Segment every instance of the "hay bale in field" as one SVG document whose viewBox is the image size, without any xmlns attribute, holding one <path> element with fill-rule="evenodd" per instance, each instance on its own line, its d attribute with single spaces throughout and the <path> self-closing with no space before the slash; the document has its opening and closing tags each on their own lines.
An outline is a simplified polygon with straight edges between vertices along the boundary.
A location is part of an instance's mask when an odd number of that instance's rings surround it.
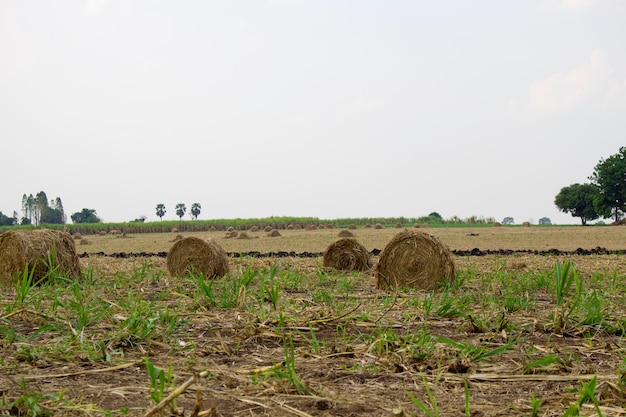
<svg viewBox="0 0 626 417">
<path fill-rule="evenodd" d="M 418 223 L 414 223 L 413 228 L 420 228 L 421 227 Z"/>
<path fill-rule="evenodd" d="M 353 223 L 352 223 L 348 225 L 348 229 L 353 230 L 357 229 L 357 226 Z"/>
<path fill-rule="evenodd" d="M 235 238 L 240 234 L 235 230 L 231 230 L 233 231 L 227 231 L 224 237 L 225 238 Z"/>
<path fill-rule="evenodd" d="M 317 230 L 317 227 L 315 225 L 309 224 L 307 226 L 306 224 L 305 230 L 310 231 Z"/>
<path fill-rule="evenodd" d="M 275 230 L 270 226 L 269 225 L 265 227 L 264 230 L 267 233 L 273 231 L 271 230 Z"/>
<path fill-rule="evenodd" d="M 423 223 L 421 227 L 424 228 L 428 228 L 429 226 L 429 224 L 427 223 Z"/>
<path fill-rule="evenodd" d="M 302 229 L 302 225 L 298 223 L 294 225 L 294 229 L 296 230 L 300 230 Z"/>
<path fill-rule="evenodd" d="M 378 223 L 377 222 L 374 226 L 374 229 L 383 229 L 383 228 L 382 224 Z"/>
<path fill-rule="evenodd" d="M 248 230 L 252 233 L 258 232 L 259 230 L 259 228 L 255 225 L 253 226 Z"/>
<path fill-rule="evenodd" d="M 185 237 L 181 234 L 177 234 L 175 238 L 169 241 L 172 242 L 176 242 L 183 239 Z"/>
<path fill-rule="evenodd" d="M 325 229 L 325 226 L 324 225 L 320 225 L 316 228 L 319 230 L 321 230 Z"/>
<path fill-rule="evenodd" d="M 217 231 L 216 227 L 215 226 L 211 226 L 209 229 L 210 232 L 213 232 Z"/>
<path fill-rule="evenodd" d="M 326 229 L 332 229 L 335 227 L 331 224 L 330 223 L 326 224 Z"/>
<path fill-rule="evenodd" d="M 234 227 L 231 226 L 226 229 L 227 232 L 231 232 L 235 230 Z"/>
<path fill-rule="evenodd" d="M 108 234 L 107 233 L 106 231 L 100 231 L 99 234 L 100 236 L 104 236 Z"/>
<path fill-rule="evenodd" d="M 10 283 L 14 275 L 23 273 L 27 265 L 29 269 L 33 274 L 33 282 L 38 281 L 46 276 L 50 271 L 51 266 L 67 277 L 72 279 L 79 278 L 81 274 L 78 257 L 76 251 L 74 240 L 69 233 L 57 230 L 38 229 L 36 230 L 19 230 L 7 231 L 0 236 L 0 283 Z M 48 256 L 52 257 L 53 265 L 48 265 Z"/>
<path fill-rule="evenodd" d="M 292 224 L 288 224 L 286 227 L 287 230 L 292 230 L 294 229 L 294 225 Z"/>
<path fill-rule="evenodd" d="M 369 253 L 365 247 L 354 239 L 346 238 L 337 241 L 328 246 L 323 255 L 323 266 L 345 271 L 366 271 L 371 269 L 372 265 Z"/>
<path fill-rule="evenodd" d="M 77 232 L 72 235 L 72 237 L 76 240 L 81 240 L 82 238 L 82 237 L 81 233 Z"/>
<path fill-rule="evenodd" d="M 494 222 L 493 226 L 496 227 L 502 227 L 502 224 L 499 222 Z"/>
<path fill-rule="evenodd" d="M 269 237 L 278 237 L 282 236 L 280 232 L 278 230 L 274 229 L 273 229 L 266 235 Z"/>
<path fill-rule="evenodd" d="M 395 226 L 395 228 L 399 229 L 403 227 L 401 223 L 396 223 Z"/>
<path fill-rule="evenodd" d="M 348 230 L 344 230 L 346 229 L 342 230 L 338 233 L 338 235 L 339 237 L 346 238 L 354 237 L 355 235 L 351 232 Z"/>
<path fill-rule="evenodd" d="M 92 242 L 87 239 L 81 239 L 80 241 L 80 245 L 90 245 Z"/>
<path fill-rule="evenodd" d="M 247 234 L 248 233 L 244 231 L 244 232 L 239 233 L 237 237 L 235 238 L 240 239 L 251 239 L 251 236 Z"/>
<path fill-rule="evenodd" d="M 179 229 L 174 227 L 174 228 L 171 229 L 171 233 L 179 233 Z"/>
<path fill-rule="evenodd" d="M 522 227 L 529 227 L 531 226 L 530 222 L 526 221 L 522 223 Z"/>
<path fill-rule="evenodd" d="M 423 232 L 411 230 L 404 230 L 393 237 L 381 252 L 375 273 L 378 289 L 385 289 L 399 287 L 415 287 L 429 290 L 435 289 L 444 282 L 453 280 L 455 276 L 455 266 L 450 249 L 434 236 Z"/>
<path fill-rule="evenodd" d="M 171 276 L 183 276 L 190 273 L 203 274 L 205 278 L 221 277 L 225 275 L 229 272 L 229 260 L 227 254 L 219 244 L 212 240 L 206 240 L 196 237 L 186 237 L 173 244 L 168 252 L 166 260 L 167 269 Z"/>
<path fill-rule="evenodd" d="M 121 230 L 113 229 L 109 231 L 109 234 L 112 235 L 118 235 L 122 234 Z"/>
</svg>

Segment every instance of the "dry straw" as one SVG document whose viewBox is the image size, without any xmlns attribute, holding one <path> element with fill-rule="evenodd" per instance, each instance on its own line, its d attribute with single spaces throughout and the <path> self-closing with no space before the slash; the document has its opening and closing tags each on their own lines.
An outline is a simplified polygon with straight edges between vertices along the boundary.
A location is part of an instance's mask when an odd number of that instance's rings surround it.
<svg viewBox="0 0 626 417">
<path fill-rule="evenodd" d="M 16 274 L 22 274 L 27 266 L 33 274 L 33 281 L 38 281 L 45 277 L 50 271 L 50 267 L 54 268 L 60 273 L 72 279 L 79 278 L 81 274 L 78 257 L 76 251 L 74 240 L 69 233 L 57 230 L 39 229 L 35 230 L 16 230 L 3 233 L 0 237 L 0 283 L 11 283 Z"/>
<path fill-rule="evenodd" d="M 375 273 L 378 289 L 385 289 L 399 287 L 415 287 L 430 290 L 435 289 L 445 282 L 453 280 L 455 276 L 455 267 L 450 249 L 434 236 L 423 232 L 412 230 L 404 230 L 392 238 L 381 252 Z"/>
<path fill-rule="evenodd" d="M 173 276 L 182 276 L 190 273 L 203 274 L 206 278 L 221 277 L 225 275 L 229 272 L 229 262 L 227 254 L 219 244 L 212 240 L 206 240 L 196 237 L 186 237 L 172 244 L 167 256 L 166 261 L 168 272 Z"/>
<path fill-rule="evenodd" d="M 337 235 L 342 238 L 348 238 L 356 236 L 351 232 L 348 230 L 344 230 L 346 229 L 342 230 Z"/>
<path fill-rule="evenodd" d="M 372 265 L 369 254 L 366 248 L 354 239 L 346 238 L 337 241 L 328 246 L 323 256 L 323 266 L 346 271 L 366 271 L 371 269 Z"/>
<path fill-rule="evenodd" d="M 382 224 L 378 223 L 376 223 L 374 227 L 374 229 L 383 229 L 383 228 Z"/>
<path fill-rule="evenodd" d="M 269 237 L 278 237 L 282 236 L 280 232 L 278 230 L 274 229 L 273 229 L 266 235 Z"/>
</svg>

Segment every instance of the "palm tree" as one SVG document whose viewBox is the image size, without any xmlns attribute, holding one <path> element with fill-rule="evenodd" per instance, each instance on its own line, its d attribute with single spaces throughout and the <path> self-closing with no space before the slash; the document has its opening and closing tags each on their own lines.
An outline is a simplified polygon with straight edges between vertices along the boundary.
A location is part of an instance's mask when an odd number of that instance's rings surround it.
<svg viewBox="0 0 626 417">
<path fill-rule="evenodd" d="M 184 203 L 180 203 L 175 206 L 176 213 L 182 222 L 182 218 L 186 212 L 186 207 Z"/>
<path fill-rule="evenodd" d="M 193 218 L 193 219 L 197 219 L 197 218 L 201 211 L 201 205 L 198 203 L 193 203 L 191 207 L 191 214 Z"/>
</svg>

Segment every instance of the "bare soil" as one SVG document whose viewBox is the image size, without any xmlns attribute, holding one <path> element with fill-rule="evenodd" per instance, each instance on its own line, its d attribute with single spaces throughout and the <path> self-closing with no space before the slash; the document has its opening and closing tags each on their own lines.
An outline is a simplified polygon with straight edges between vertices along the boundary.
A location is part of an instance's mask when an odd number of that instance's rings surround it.
<svg viewBox="0 0 626 417">
<path fill-rule="evenodd" d="M 377 416 L 426 415 L 407 393 L 419 399 L 436 416 L 533 416 L 533 398 L 540 400 L 537 416 L 561 416 L 581 398 L 581 388 L 594 382 L 597 407 L 590 400 L 580 401 L 579 415 L 626 415 L 626 348 L 624 344 L 626 297 L 626 254 L 549 256 L 522 254 L 511 256 L 455 256 L 458 272 L 465 280 L 446 294 L 414 290 L 389 293 L 377 290 L 371 273 L 342 273 L 324 270 L 321 258 L 230 258 L 234 277 L 257 271 L 257 278 L 237 294 L 237 306 L 220 308 L 199 296 L 193 280 L 168 276 L 163 257 L 119 259 L 97 253 L 167 251 L 175 234 L 84 237 L 92 244 L 76 246 L 79 253 L 88 252 L 80 267 L 91 274 L 81 286 L 85 300 L 107 304 L 107 312 L 80 331 L 76 328 L 77 317 L 70 317 L 72 299 L 61 283 L 36 288 L 21 308 L 13 308 L 17 295 L 14 288 L 2 288 L 0 326 L 0 415 L 144 415 L 155 410 L 154 415 Z M 505 228 L 426 229 L 454 249 L 573 250 L 601 247 L 613 250 L 626 249 L 626 228 L 619 227 Z M 548 288 L 525 286 L 525 282 L 549 281 L 556 262 L 572 261 L 584 280 L 586 296 L 601 295 L 604 301 L 600 313 L 607 323 L 586 324 L 574 319 L 557 328 L 555 296 Z M 338 237 L 337 230 L 281 231 L 283 238 L 270 238 L 263 232 L 252 233 L 252 240 L 225 239 L 220 232 L 188 234 L 214 238 L 227 252 L 322 251 Z M 127 307 L 132 296 L 149 306 L 149 314 L 172 313 L 180 319 L 174 332 L 161 327 L 144 337 L 122 337 L 122 328 L 132 310 Z M 175 400 L 156 412 L 145 359 L 166 370 L 171 369 L 175 380 L 166 389 L 165 396 L 178 387 Z M 398 230 L 357 229 L 356 236 L 368 249 L 381 248 Z M 280 280 L 279 308 L 274 308 L 262 291 L 262 281 L 276 264 Z M 532 302 L 519 308 L 504 309 L 502 299 L 515 296 Z M 481 358 L 474 355 L 509 346 L 504 352 Z M 536 362 L 547 357 L 556 359 L 544 366 Z M 296 275 L 301 277 L 296 285 L 291 280 Z M 155 320 L 150 314 L 141 320 Z"/>
</svg>

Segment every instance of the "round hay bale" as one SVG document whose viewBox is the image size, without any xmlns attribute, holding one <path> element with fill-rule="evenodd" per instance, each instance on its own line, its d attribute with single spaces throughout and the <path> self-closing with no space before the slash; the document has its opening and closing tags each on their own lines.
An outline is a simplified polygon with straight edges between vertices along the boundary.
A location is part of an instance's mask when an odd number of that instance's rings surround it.
<svg viewBox="0 0 626 417">
<path fill-rule="evenodd" d="M 502 224 L 500 222 L 496 222 L 492 225 L 495 227 L 502 227 Z"/>
<path fill-rule="evenodd" d="M 335 227 L 331 224 L 330 223 L 326 224 L 326 229 L 332 229 Z"/>
<path fill-rule="evenodd" d="M 403 227 L 401 223 L 397 223 L 395 224 L 395 228 L 396 228 L 398 229 Z"/>
<path fill-rule="evenodd" d="M 378 223 L 376 223 L 374 227 L 374 229 L 383 229 L 383 228 L 382 224 Z"/>
<path fill-rule="evenodd" d="M 77 232 L 72 235 L 75 240 L 79 240 L 83 238 L 82 237 L 81 233 Z"/>
<path fill-rule="evenodd" d="M 278 230 L 274 229 L 273 229 L 266 235 L 269 237 L 278 237 L 282 236 L 280 232 Z"/>
<path fill-rule="evenodd" d="M 320 225 L 316 228 L 319 230 L 321 230 L 325 229 L 325 226 L 324 225 Z"/>
<path fill-rule="evenodd" d="M 121 230 L 113 229 L 109 231 L 109 234 L 112 235 L 118 235 L 122 234 Z"/>
<path fill-rule="evenodd" d="M 174 227 L 174 228 L 171 229 L 171 233 L 179 233 L 179 229 Z"/>
<path fill-rule="evenodd" d="M 181 234 L 177 234 L 175 238 L 170 241 L 171 242 L 176 242 L 183 239 L 185 237 Z"/>
<path fill-rule="evenodd" d="M 217 231 L 216 227 L 215 226 L 211 226 L 209 229 L 210 232 L 213 232 Z"/>
<path fill-rule="evenodd" d="M 526 221 L 522 223 L 522 227 L 529 227 L 531 226 L 530 222 Z"/>
<path fill-rule="evenodd" d="M 344 230 L 346 229 L 342 230 L 338 233 L 338 235 L 339 237 L 346 238 L 354 237 L 355 235 L 351 232 L 348 230 Z"/>
<path fill-rule="evenodd" d="M 455 266 L 450 249 L 434 236 L 423 232 L 411 230 L 405 230 L 395 235 L 388 243 L 381 253 L 375 272 L 377 283 L 377 288 L 384 289 L 399 287 L 414 287 L 429 290 L 435 289 L 443 283 L 455 279 Z"/>
<path fill-rule="evenodd" d="M 270 226 L 269 225 L 265 227 L 264 230 L 267 233 L 273 231 L 271 230 L 275 230 Z"/>
<path fill-rule="evenodd" d="M 229 272 L 229 260 L 227 254 L 219 244 L 212 240 L 206 240 L 196 237 L 185 237 L 172 245 L 167 255 L 166 261 L 167 269 L 171 276 L 183 276 L 190 273 L 203 274 L 205 278 L 221 277 L 225 275 Z"/>
<path fill-rule="evenodd" d="M 294 225 L 294 229 L 296 230 L 300 230 L 302 229 L 302 225 L 298 223 Z"/>
<path fill-rule="evenodd" d="M 346 238 L 337 241 L 328 246 L 323 255 L 323 266 L 345 271 L 366 271 L 371 269 L 372 265 L 369 254 L 366 248 L 354 239 Z"/>
<path fill-rule="evenodd" d="M 235 238 L 240 239 L 251 239 L 251 236 L 247 234 L 248 233 L 244 231 L 244 232 L 239 233 L 237 237 Z"/>
<path fill-rule="evenodd" d="M 106 231 L 100 231 L 99 234 L 100 236 L 104 236 L 108 234 L 107 233 Z"/>
<path fill-rule="evenodd" d="M 33 275 L 33 283 L 43 279 L 50 271 L 51 266 L 67 277 L 72 279 L 79 278 L 81 274 L 78 255 L 77 256 L 74 240 L 70 234 L 64 231 L 43 229 L 35 230 L 19 230 L 7 231 L 0 236 L 0 283 L 11 283 L 15 274 L 22 274 L 27 266 Z M 53 265 L 48 265 L 48 256 L 53 257 Z"/>
<path fill-rule="evenodd" d="M 252 233 L 258 232 L 259 230 L 259 228 L 255 225 L 253 226 L 248 230 Z"/>
<path fill-rule="evenodd" d="M 353 230 L 357 229 L 357 226 L 355 224 L 351 223 L 350 225 L 349 223 L 348 229 Z"/>
<path fill-rule="evenodd" d="M 317 230 L 316 226 L 311 224 L 307 224 L 309 225 L 306 225 L 305 230 L 310 231 Z"/>
<path fill-rule="evenodd" d="M 240 234 L 235 230 L 231 230 L 233 231 L 227 231 L 224 237 L 225 238 L 235 238 Z"/>
<path fill-rule="evenodd" d="M 421 227 L 418 223 L 414 223 L 413 227 L 416 228 L 420 228 Z"/>
<path fill-rule="evenodd" d="M 424 228 L 428 228 L 429 226 L 429 224 L 427 223 L 423 223 L 421 227 Z"/>
<path fill-rule="evenodd" d="M 81 245 L 90 245 L 91 243 L 92 242 L 87 239 L 81 239 L 80 244 Z"/>
<path fill-rule="evenodd" d="M 368 228 L 372 228 L 372 225 L 370 223 L 366 223 L 364 227 L 370 229 Z"/>
<path fill-rule="evenodd" d="M 290 225 L 287 225 L 286 229 L 288 230 L 292 230 L 294 229 L 294 225 L 292 224 L 288 224 Z"/>
<path fill-rule="evenodd" d="M 227 232 L 231 232 L 235 230 L 234 227 L 231 226 L 226 229 Z"/>
</svg>

